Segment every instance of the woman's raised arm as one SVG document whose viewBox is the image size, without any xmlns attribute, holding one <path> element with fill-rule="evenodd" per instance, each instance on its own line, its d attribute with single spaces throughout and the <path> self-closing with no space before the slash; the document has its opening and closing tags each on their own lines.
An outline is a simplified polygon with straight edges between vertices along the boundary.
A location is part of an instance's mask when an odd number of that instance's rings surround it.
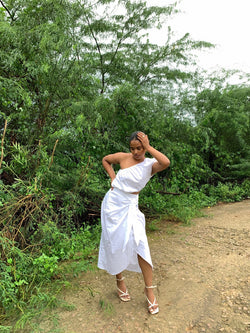
<svg viewBox="0 0 250 333">
<path fill-rule="evenodd" d="M 142 132 L 139 132 L 137 135 L 138 138 L 141 142 L 145 150 L 146 150 L 158 161 L 152 165 L 152 174 L 154 174 L 165 169 L 170 166 L 170 161 L 167 156 L 166 156 L 162 153 L 151 146 L 149 142 L 148 136 Z"/>
</svg>

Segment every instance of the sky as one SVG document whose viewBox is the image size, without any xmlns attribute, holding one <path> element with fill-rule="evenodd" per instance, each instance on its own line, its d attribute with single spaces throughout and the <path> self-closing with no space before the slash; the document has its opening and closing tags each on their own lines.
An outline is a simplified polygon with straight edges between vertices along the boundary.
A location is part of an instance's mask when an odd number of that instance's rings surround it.
<svg viewBox="0 0 250 333">
<path fill-rule="evenodd" d="M 190 33 L 191 37 L 196 40 L 202 40 L 216 44 L 216 48 L 199 52 L 197 60 L 198 65 L 208 70 L 216 70 L 220 68 L 231 69 L 238 69 L 250 74 L 250 0 L 181 0 L 177 7 L 183 12 L 176 15 L 167 23 L 176 35 L 176 37 L 182 37 L 186 32 Z M 164 6 L 174 2 L 169 0 L 147 0 L 148 5 Z M 157 31 L 150 34 L 156 42 L 162 43 L 162 35 Z"/>
</svg>

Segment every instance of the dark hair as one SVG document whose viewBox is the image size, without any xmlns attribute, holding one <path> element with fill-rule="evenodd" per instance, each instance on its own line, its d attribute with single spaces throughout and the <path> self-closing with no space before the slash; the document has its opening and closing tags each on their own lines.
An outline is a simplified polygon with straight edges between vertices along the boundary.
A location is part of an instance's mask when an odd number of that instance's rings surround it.
<svg viewBox="0 0 250 333">
<path fill-rule="evenodd" d="M 134 132 L 133 132 L 130 137 L 129 139 L 129 143 L 134 140 L 136 140 L 140 141 L 137 136 L 137 134 L 140 132 L 138 131 Z"/>
</svg>

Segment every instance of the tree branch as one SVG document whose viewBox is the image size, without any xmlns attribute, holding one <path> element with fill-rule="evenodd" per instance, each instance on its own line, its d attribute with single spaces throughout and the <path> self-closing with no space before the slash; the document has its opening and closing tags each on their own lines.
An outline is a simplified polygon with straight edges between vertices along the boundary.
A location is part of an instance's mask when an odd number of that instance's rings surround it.
<svg viewBox="0 0 250 333">
<path fill-rule="evenodd" d="M 0 168 L 1 170 L 2 160 L 3 162 L 4 151 L 4 147 L 3 149 L 5 135 L 7 126 L 7 120 L 6 118 L 5 123 L 2 139 L 1 144 L 1 155 L 0 164 Z"/>
<path fill-rule="evenodd" d="M 182 193 L 166 192 L 167 191 L 156 191 L 157 193 L 164 194 L 178 195 L 181 195 Z"/>
<path fill-rule="evenodd" d="M 0 0 L 0 2 L 3 7 L 7 12 L 12 20 L 13 22 L 15 19 L 13 13 L 12 15 L 10 11 L 3 2 L 4 1 Z"/>
<path fill-rule="evenodd" d="M 104 68 L 103 57 L 100 46 L 96 37 L 92 28 L 88 17 L 86 16 L 85 15 L 90 31 L 92 36 L 94 40 L 99 53 L 100 61 L 101 66 L 100 67 L 102 79 L 102 86 L 101 93 L 102 95 L 104 91 L 105 81 L 105 73 Z"/>
</svg>

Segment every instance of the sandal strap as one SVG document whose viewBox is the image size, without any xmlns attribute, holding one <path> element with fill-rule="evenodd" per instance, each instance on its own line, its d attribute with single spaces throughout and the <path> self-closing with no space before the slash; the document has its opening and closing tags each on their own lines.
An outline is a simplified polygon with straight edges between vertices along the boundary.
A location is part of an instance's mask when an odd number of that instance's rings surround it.
<svg viewBox="0 0 250 333">
<path fill-rule="evenodd" d="M 157 288 L 157 286 L 145 286 L 145 288 L 150 289 Z"/>
<path fill-rule="evenodd" d="M 158 306 L 157 302 L 156 304 L 156 299 L 155 297 L 153 303 L 151 303 L 149 299 L 146 297 L 148 302 L 150 305 L 148 307 L 149 309 L 155 306 Z"/>
<path fill-rule="evenodd" d="M 128 290 L 126 288 L 126 292 L 125 292 L 121 290 L 117 287 L 117 290 L 122 294 L 118 296 L 121 296 L 119 297 L 129 296 Z"/>
</svg>

